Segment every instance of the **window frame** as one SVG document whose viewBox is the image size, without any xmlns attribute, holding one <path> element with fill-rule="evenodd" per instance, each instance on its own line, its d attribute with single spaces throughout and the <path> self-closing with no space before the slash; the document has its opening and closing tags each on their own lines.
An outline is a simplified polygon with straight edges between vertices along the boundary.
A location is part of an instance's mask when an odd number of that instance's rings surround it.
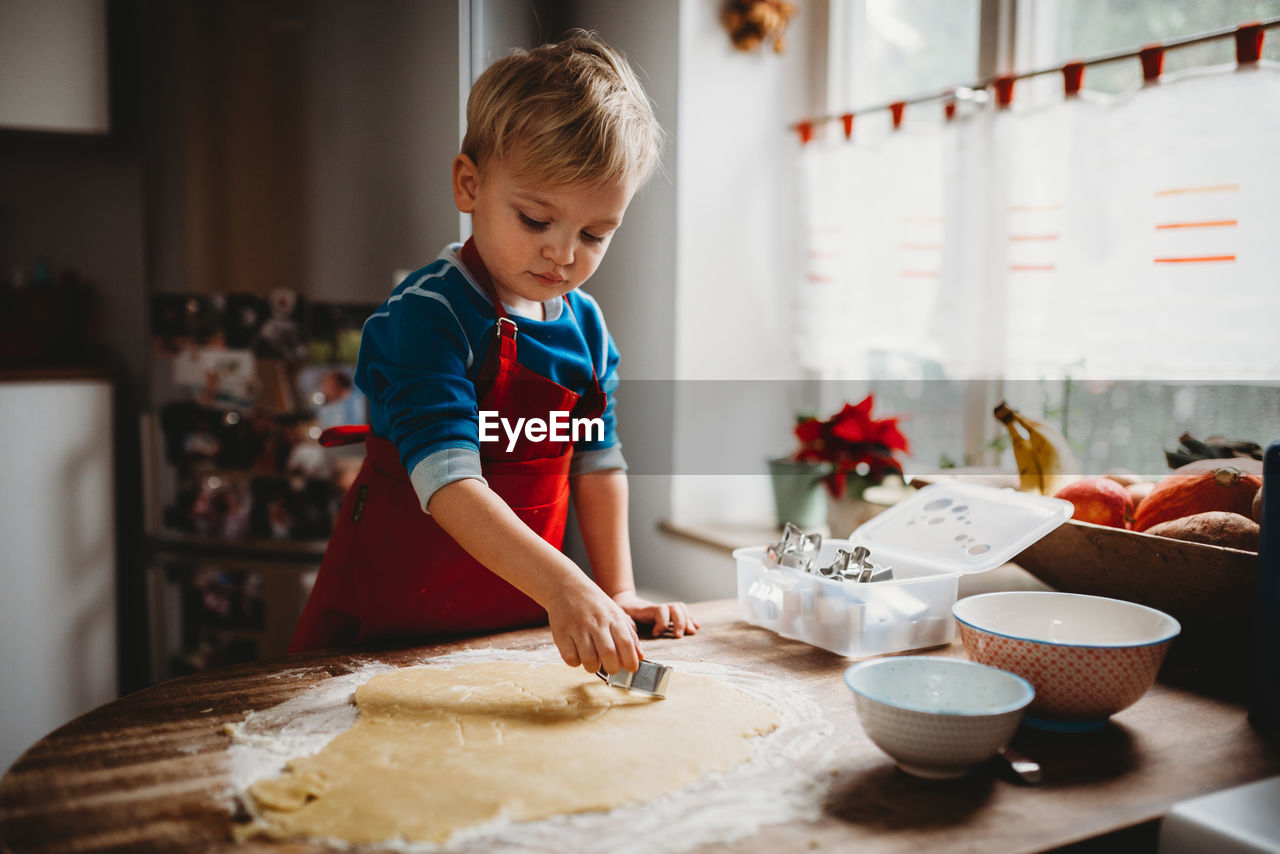
<svg viewBox="0 0 1280 854">
<path fill-rule="evenodd" d="M 861 35 L 857 29 L 866 18 L 867 0 L 828 0 L 828 36 L 825 85 L 827 113 L 836 115 L 857 107 L 851 100 L 852 84 L 847 69 L 858 67 L 848 59 L 848 51 L 857 50 Z M 990 79 L 1001 73 L 1011 73 L 1023 56 L 1017 49 L 1030 35 L 1019 31 L 1019 16 L 1026 31 L 1030 25 L 1031 15 L 1017 15 L 1019 4 L 1028 0 L 979 0 L 978 56 L 975 80 Z M 976 465 L 995 465 L 998 461 L 998 452 L 991 448 L 991 412 L 1004 397 L 1004 382 L 999 378 L 966 381 L 965 401 L 961 415 L 963 427 L 962 447 L 965 458 Z M 810 403 L 817 412 L 830 410 L 851 394 L 865 393 L 866 389 L 851 388 L 851 382 L 834 383 L 840 388 L 828 389 L 828 383 L 818 383 L 821 398 Z M 903 93 L 908 97 L 923 93 Z"/>
<path fill-rule="evenodd" d="M 1057 3 L 1037 5 L 1037 0 L 978 0 L 978 59 L 975 78 L 951 81 L 958 85 L 976 81 L 990 81 L 1000 75 L 1044 66 L 1045 42 L 1055 30 Z M 864 105 L 852 101 L 851 94 L 854 89 L 851 76 L 859 67 L 849 59 L 849 51 L 860 51 L 860 40 L 867 36 L 857 28 L 866 24 L 868 0 L 828 0 L 829 21 L 826 70 L 827 114 L 833 116 Z M 967 463 L 975 465 L 997 465 L 1002 453 L 991 445 L 991 412 L 1011 389 L 1005 377 L 967 381 L 961 413 L 963 450 Z M 876 381 L 865 379 L 862 388 L 851 382 L 819 383 L 821 392 L 815 408 L 824 411 L 838 404 L 838 399 L 870 390 Z M 903 92 L 904 99 L 933 92 Z M 1024 82 L 1029 87 L 1041 82 L 1053 85 L 1051 80 Z"/>
</svg>

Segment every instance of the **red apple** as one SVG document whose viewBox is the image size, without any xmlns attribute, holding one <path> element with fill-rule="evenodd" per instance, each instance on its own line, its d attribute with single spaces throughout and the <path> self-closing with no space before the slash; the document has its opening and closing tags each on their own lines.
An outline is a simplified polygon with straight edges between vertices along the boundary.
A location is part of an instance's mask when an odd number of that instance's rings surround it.
<svg viewBox="0 0 1280 854">
<path fill-rule="evenodd" d="M 1133 499 L 1123 485 L 1106 477 L 1091 477 L 1070 483 L 1058 491 L 1055 497 L 1070 501 L 1074 508 L 1072 519 L 1108 526 L 1122 528 L 1126 527 L 1126 520 L 1132 518 L 1134 507 Z"/>
</svg>

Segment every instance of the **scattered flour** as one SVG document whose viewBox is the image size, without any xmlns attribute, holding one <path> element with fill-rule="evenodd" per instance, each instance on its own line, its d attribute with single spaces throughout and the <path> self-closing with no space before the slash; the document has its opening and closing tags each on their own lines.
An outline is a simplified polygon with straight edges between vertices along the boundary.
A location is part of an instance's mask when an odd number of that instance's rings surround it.
<svg viewBox="0 0 1280 854">
<path fill-rule="evenodd" d="M 679 690 L 680 671 L 714 677 L 772 706 L 780 713 L 780 725 L 773 732 L 752 740 L 752 759 L 728 772 L 711 775 L 694 785 L 648 801 L 609 810 L 560 816 L 532 822 L 494 821 L 455 833 L 446 846 L 390 839 L 377 847 L 408 852 L 446 851 L 467 854 L 546 854 L 572 851 L 584 854 L 648 854 L 656 849 L 674 853 L 712 842 L 726 842 L 749 836 L 762 826 L 794 820 L 816 820 L 832 777 L 834 748 L 843 740 L 816 704 L 779 679 L 703 661 L 662 659 L 675 670 L 670 690 Z M 278 775 L 290 759 L 319 752 L 333 737 L 353 726 L 358 714 L 352 698 L 357 687 L 375 676 L 398 668 L 370 662 L 347 674 L 330 678 L 283 704 L 247 715 L 243 722 L 226 727 L 233 738 L 227 757 L 230 799 L 257 816 L 253 801 L 246 791 L 253 782 Z M 478 661 L 559 662 L 553 647 L 538 650 L 470 649 L 405 665 L 428 664 L 437 668 Z M 341 849 L 354 847 L 339 840 L 322 840 Z"/>
</svg>

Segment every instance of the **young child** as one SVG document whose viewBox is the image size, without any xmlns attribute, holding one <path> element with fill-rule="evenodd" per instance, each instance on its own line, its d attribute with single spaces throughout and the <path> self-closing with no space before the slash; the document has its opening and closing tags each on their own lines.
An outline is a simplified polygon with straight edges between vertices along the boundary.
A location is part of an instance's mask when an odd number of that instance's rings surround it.
<svg viewBox="0 0 1280 854">
<path fill-rule="evenodd" d="M 627 523 L 628 486 L 614 418 L 618 354 L 596 301 L 578 289 L 597 269 L 633 195 L 658 165 L 662 135 L 642 87 L 623 57 L 595 38 L 583 35 L 500 59 L 477 79 L 467 103 L 468 129 L 452 170 L 455 203 L 472 217 L 473 236 L 404 280 L 364 325 L 355 383 L 369 398 L 371 423 L 365 464 L 345 500 L 316 582 L 290 646 L 290 652 L 387 638 L 480 633 L 549 621 L 555 643 L 566 664 L 613 673 L 639 667 L 638 622 L 680 636 L 698 631 L 684 603 L 652 603 L 635 593 Z M 560 551 L 571 493 L 595 583 Z"/>
</svg>

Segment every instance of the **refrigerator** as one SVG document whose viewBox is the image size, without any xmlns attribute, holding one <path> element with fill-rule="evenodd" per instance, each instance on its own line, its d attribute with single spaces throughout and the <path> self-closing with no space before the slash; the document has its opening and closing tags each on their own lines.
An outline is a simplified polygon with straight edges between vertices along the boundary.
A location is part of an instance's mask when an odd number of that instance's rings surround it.
<svg viewBox="0 0 1280 854">
<path fill-rule="evenodd" d="M 344 495 L 363 461 L 363 444 L 324 448 L 318 440 L 326 427 L 367 423 L 367 401 L 352 383 L 361 327 L 374 305 L 312 301 L 284 288 L 265 294 L 156 294 L 151 303 L 151 408 L 143 415 L 144 499 L 148 541 L 146 578 L 151 680 L 159 681 L 226 665 L 282 655 L 311 587 Z"/>
</svg>

